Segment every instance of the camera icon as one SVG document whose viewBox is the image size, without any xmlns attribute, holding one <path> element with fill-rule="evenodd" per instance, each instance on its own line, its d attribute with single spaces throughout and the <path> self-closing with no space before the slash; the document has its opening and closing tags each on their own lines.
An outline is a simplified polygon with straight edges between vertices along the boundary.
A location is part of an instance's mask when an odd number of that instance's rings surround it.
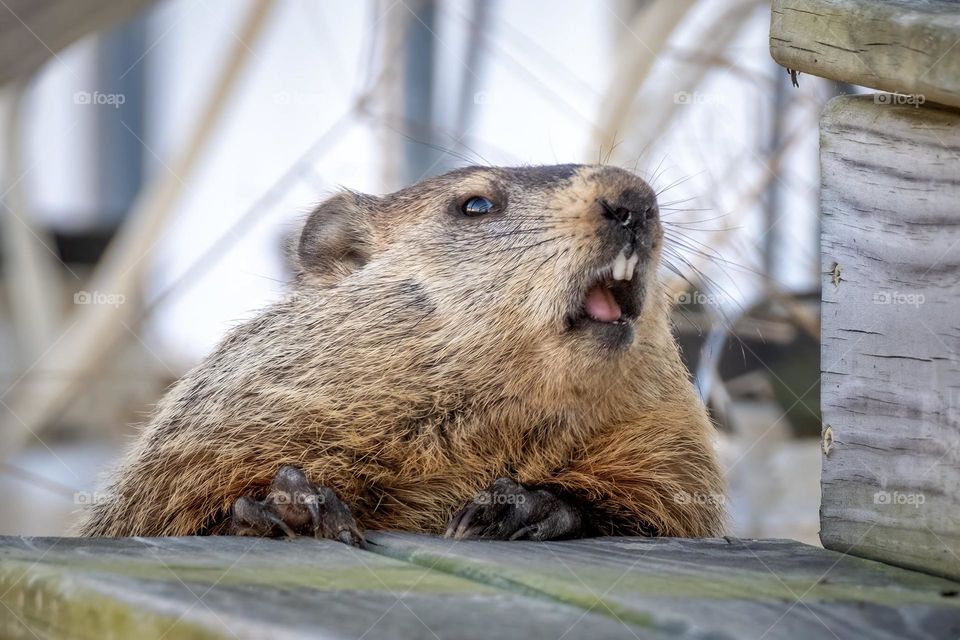
<svg viewBox="0 0 960 640">
<path fill-rule="evenodd" d="M 81 305 L 87 305 L 92 303 L 92 296 L 90 292 L 84 291 L 79 291 L 74 294 L 74 304 Z"/>
<path fill-rule="evenodd" d="M 874 493 L 874 504 L 880 505 L 884 505 L 891 504 L 892 498 L 890 492 L 884 491 L 879 491 Z"/>
<path fill-rule="evenodd" d="M 493 100 L 492 96 L 488 92 L 482 91 L 474 94 L 474 103 L 478 105 L 487 105 L 492 104 Z"/>
<path fill-rule="evenodd" d="M 74 93 L 74 104 L 86 105 L 91 104 L 91 93 L 86 91 L 79 91 Z"/>
<path fill-rule="evenodd" d="M 674 103 L 680 105 L 690 104 L 691 100 L 691 96 L 690 92 L 685 91 L 681 91 L 674 94 Z"/>
</svg>

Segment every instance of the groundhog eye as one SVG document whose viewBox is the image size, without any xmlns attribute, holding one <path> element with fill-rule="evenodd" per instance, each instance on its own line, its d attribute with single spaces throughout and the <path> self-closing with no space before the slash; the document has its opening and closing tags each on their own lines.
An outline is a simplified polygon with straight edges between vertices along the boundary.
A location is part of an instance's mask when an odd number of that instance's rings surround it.
<svg viewBox="0 0 960 640">
<path fill-rule="evenodd" d="M 494 204 L 488 199 L 480 196 L 476 196 L 469 199 L 462 205 L 461 209 L 463 214 L 471 217 L 480 216 L 489 213 L 494 209 Z"/>
</svg>

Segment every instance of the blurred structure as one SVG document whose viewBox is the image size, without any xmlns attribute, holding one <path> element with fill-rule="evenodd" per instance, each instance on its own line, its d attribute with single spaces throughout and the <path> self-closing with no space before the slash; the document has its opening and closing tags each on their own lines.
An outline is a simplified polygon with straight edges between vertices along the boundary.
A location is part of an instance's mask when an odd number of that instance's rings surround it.
<svg viewBox="0 0 960 640">
<path fill-rule="evenodd" d="M 718 422 L 720 446 L 729 471 L 732 529 L 741 536 L 785 536 L 816 543 L 819 474 L 817 117 L 824 102 L 843 88 L 803 76 L 798 90 L 767 55 L 768 3 L 757 0 L 608 0 L 600 3 L 461 0 L 373 0 L 357 3 L 196 0 L 130 1 L 11 0 L 0 22 L 4 112 L 2 312 L 0 316 L 0 533 L 55 534 L 64 531 L 83 496 L 169 384 L 206 353 L 229 328 L 285 292 L 284 244 L 310 206 L 340 185 L 381 193 L 464 164 L 603 162 L 636 170 L 658 189 L 670 244 L 664 272 L 677 296 L 676 328 L 689 365 Z"/>
</svg>

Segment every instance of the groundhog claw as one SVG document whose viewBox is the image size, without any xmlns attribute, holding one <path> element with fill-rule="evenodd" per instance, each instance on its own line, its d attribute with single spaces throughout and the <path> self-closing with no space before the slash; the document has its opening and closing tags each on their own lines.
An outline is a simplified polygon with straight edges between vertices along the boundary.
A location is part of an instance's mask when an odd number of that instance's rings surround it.
<svg viewBox="0 0 960 640">
<path fill-rule="evenodd" d="M 293 537 L 299 534 L 340 541 L 353 546 L 363 547 L 366 543 L 349 509 L 337 496 L 331 488 L 312 484 L 301 470 L 285 464 L 274 476 L 267 495 L 262 501 L 248 496 L 241 496 L 232 505 L 231 524 L 232 532 L 237 535 L 272 537 L 284 536 Z"/>
<path fill-rule="evenodd" d="M 579 507 L 547 490 L 539 488 L 528 489 L 509 478 L 499 478 L 487 489 L 476 496 L 451 518 L 444 537 L 459 539 L 480 538 L 506 540 L 551 540 L 584 536 L 584 514 Z"/>
</svg>

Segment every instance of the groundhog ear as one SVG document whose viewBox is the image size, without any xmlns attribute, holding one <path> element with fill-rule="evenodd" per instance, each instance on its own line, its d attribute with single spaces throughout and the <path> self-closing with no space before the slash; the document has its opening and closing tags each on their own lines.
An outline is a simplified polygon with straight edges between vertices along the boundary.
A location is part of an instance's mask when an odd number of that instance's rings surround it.
<svg viewBox="0 0 960 640">
<path fill-rule="evenodd" d="M 368 261 L 373 248 L 371 210 L 376 198 L 352 192 L 342 192 L 330 198 L 318 206 L 309 216 L 303 228 L 297 247 L 297 257 L 302 271 L 323 277 L 327 276 L 336 279 L 360 268 Z"/>
</svg>

